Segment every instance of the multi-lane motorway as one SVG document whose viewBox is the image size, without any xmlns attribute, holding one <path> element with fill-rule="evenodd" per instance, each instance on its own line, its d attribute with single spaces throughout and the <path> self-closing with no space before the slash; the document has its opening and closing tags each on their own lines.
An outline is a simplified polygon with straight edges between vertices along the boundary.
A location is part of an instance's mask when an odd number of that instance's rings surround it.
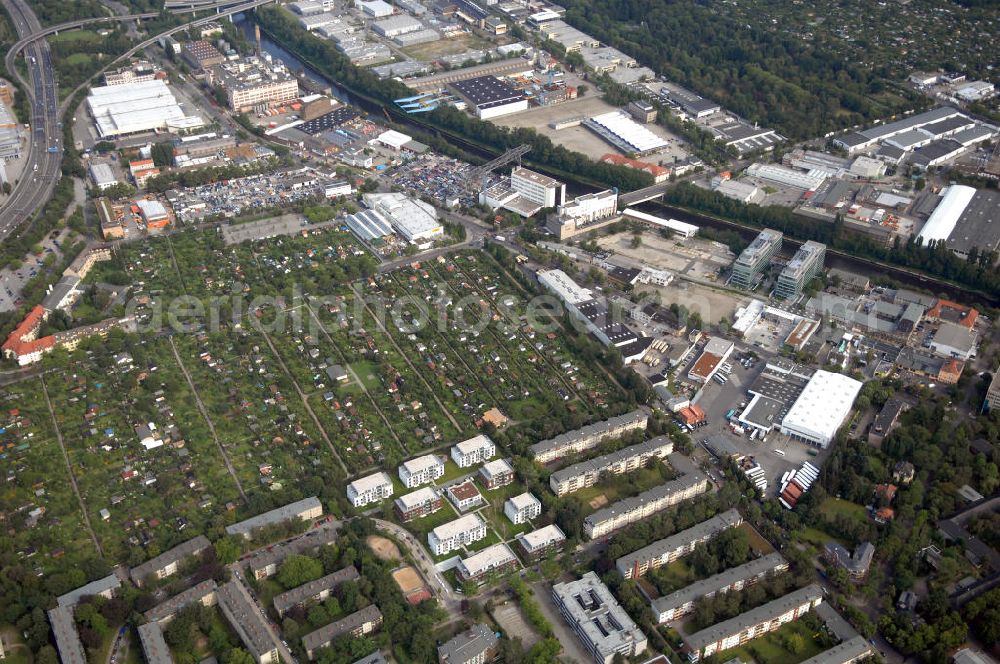
<svg viewBox="0 0 1000 664">
<path fill-rule="evenodd" d="M 58 98 L 50 47 L 44 39 L 28 43 L 24 51 L 30 81 L 23 80 L 15 65 L 16 52 L 13 48 L 6 56 L 7 71 L 18 78 L 23 92 L 27 95 L 31 110 L 31 118 L 27 149 L 21 157 L 25 162 L 21 177 L 4 207 L 0 211 L 0 239 L 4 238 L 33 215 L 49 198 L 60 175 L 61 154 L 48 152 L 50 147 L 61 149 L 61 129 L 58 116 Z M 33 12 L 24 0 L 2 0 L 19 36 L 26 37 L 42 30 Z"/>
<path fill-rule="evenodd" d="M 62 128 L 59 116 L 64 109 L 60 109 L 50 47 L 44 37 L 59 31 L 105 20 L 133 20 L 137 18 L 147 18 L 156 14 L 98 17 L 50 27 L 43 30 L 33 12 L 24 0 L 0 0 L 11 16 L 20 39 L 5 55 L 6 70 L 16 76 L 21 88 L 27 96 L 31 109 L 31 117 L 28 148 L 22 155 L 25 165 L 21 177 L 4 206 L 0 208 L 0 240 L 4 239 L 33 216 L 50 197 L 60 174 L 62 142 Z M 141 42 L 114 61 L 109 66 L 126 59 L 156 42 L 162 36 L 214 20 L 218 17 L 252 9 L 275 0 L 253 0 L 247 3 L 236 0 L 199 0 L 190 7 L 174 9 L 177 14 L 196 10 L 215 9 L 218 13 L 172 29 Z M 23 79 L 16 66 L 16 58 L 23 52 L 28 69 L 28 82 Z"/>
</svg>

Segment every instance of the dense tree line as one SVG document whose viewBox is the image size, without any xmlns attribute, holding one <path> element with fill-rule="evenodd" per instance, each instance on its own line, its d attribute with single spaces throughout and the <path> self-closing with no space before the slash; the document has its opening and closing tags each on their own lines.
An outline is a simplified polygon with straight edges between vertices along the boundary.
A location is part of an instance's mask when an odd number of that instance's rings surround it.
<svg viewBox="0 0 1000 664">
<path fill-rule="evenodd" d="M 789 207 L 748 205 L 687 183 L 681 183 L 666 192 L 664 201 L 668 204 L 686 208 L 757 227 L 771 227 L 799 240 L 816 240 L 849 254 L 923 272 L 982 292 L 994 297 L 1000 296 L 1000 273 L 993 268 L 999 255 L 993 251 L 984 251 L 973 247 L 967 259 L 959 258 L 942 243 L 924 247 L 913 238 L 901 242 L 897 237 L 891 246 L 886 247 L 863 235 L 846 230 L 841 219 L 828 224 L 798 216 Z"/>
<path fill-rule="evenodd" d="M 574 26 L 618 48 L 663 75 L 721 103 L 735 113 L 778 129 L 780 133 L 795 139 L 816 136 L 929 103 L 911 92 L 905 97 L 883 97 L 889 72 L 883 68 L 872 69 L 860 63 L 847 61 L 821 41 L 810 41 L 743 22 L 712 4 L 688 1 L 652 0 L 570 0 L 566 20 Z"/>
<path fill-rule="evenodd" d="M 964 506 L 956 490 L 967 483 L 986 495 L 1000 489 L 999 454 L 986 455 L 973 452 L 968 443 L 975 438 L 984 438 L 994 444 L 1000 441 L 997 416 L 964 417 L 953 412 L 944 399 L 922 394 L 920 402 L 901 416 L 901 425 L 884 440 L 879 449 L 841 436 L 823 467 L 819 481 L 800 503 L 797 510 L 804 523 L 819 525 L 852 542 L 867 538 L 876 544 L 876 559 L 887 563 L 886 585 L 865 590 L 883 597 L 885 611 L 878 628 L 903 654 L 914 655 L 925 662 L 946 662 L 949 651 L 965 641 L 969 624 L 997 637 L 987 628 L 994 624 L 995 612 L 987 601 L 965 609 L 964 616 L 951 608 L 946 591 L 963 573 L 966 564 L 960 547 L 945 547 L 936 532 L 936 523 Z M 892 471 L 898 461 L 910 461 L 916 469 L 916 477 L 910 484 L 900 484 L 893 506 L 896 512 L 895 520 L 881 527 L 855 522 L 855 532 L 847 532 L 845 521 L 822 519 L 817 506 L 830 494 L 864 505 L 872 503 L 875 484 L 893 482 Z M 907 614 L 896 614 L 890 609 L 900 591 L 912 589 L 918 577 L 929 576 L 928 595 L 916 608 L 922 622 L 914 626 Z M 929 567 L 920 552 L 933 542 L 944 550 L 936 569 Z M 884 396 L 877 388 L 872 395 L 874 400 Z"/>
<path fill-rule="evenodd" d="M 652 184 L 651 176 L 645 172 L 593 161 L 584 155 L 554 144 L 551 140 L 529 128 L 507 129 L 475 118 L 450 106 L 442 106 L 425 116 L 428 130 L 441 129 L 459 135 L 472 142 L 493 149 L 508 149 L 525 143 L 533 146 L 527 160 L 555 172 L 625 190 L 637 189 Z M 291 14 L 274 6 L 265 6 L 258 9 L 258 20 L 261 26 L 279 42 L 330 79 L 358 96 L 386 107 L 395 108 L 393 101 L 413 94 L 404 84 L 394 80 L 381 80 L 370 70 L 354 66 L 330 41 L 317 38 L 300 27 Z M 423 119 L 413 117 L 413 122 L 422 123 Z"/>
</svg>

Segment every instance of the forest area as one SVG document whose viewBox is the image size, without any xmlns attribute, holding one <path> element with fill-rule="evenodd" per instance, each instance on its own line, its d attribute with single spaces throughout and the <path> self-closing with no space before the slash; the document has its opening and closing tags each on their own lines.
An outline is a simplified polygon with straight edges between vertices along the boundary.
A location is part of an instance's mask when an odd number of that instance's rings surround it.
<svg viewBox="0 0 1000 664">
<path fill-rule="evenodd" d="M 717 11 L 711 6 L 693 2 L 668 2 L 664 0 L 630 0 L 625 2 L 569 0 L 567 22 L 624 51 L 658 73 L 720 103 L 737 114 L 774 128 L 787 137 L 800 139 L 812 137 L 907 110 L 921 103 L 915 94 L 907 98 L 885 93 L 889 70 L 851 62 L 824 46 L 737 21 L 728 11 Z"/>
</svg>

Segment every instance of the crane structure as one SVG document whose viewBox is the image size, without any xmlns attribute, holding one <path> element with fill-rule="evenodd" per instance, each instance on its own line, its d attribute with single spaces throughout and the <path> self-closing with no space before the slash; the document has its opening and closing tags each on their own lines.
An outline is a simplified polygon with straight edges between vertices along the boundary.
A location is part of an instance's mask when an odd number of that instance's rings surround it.
<svg viewBox="0 0 1000 664">
<path fill-rule="evenodd" d="M 531 150 L 531 145 L 523 144 L 507 151 L 498 157 L 474 169 L 466 181 L 466 190 L 474 193 L 483 190 L 486 179 L 492 171 L 511 162 L 515 162 L 520 166 L 522 157 Z"/>
</svg>

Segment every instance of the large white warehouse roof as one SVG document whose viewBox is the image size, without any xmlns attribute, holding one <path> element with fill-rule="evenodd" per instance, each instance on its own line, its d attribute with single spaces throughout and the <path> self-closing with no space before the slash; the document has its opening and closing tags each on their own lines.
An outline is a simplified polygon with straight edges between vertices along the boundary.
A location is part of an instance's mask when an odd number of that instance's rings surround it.
<svg viewBox="0 0 1000 664">
<path fill-rule="evenodd" d="M 621 111 L 613 111 L 608 113 L 595 116 L 591 120 L 634 148 L 636 152 L 644 153 L 665 147 L 667 142 L 642 125 L 631 119 L 628 115 Z"/>
<path fill-rule="evenodd" d="M 965 185 L 951 185 L 944 190 L 943 198 L 929 218 L 918 235 L 918 239 L 924 246 L 933 241 L 947 240 L 954 230 L 959 219 L 977 191 L 973 188 Z"/>
<path fill-rule="evenodd" d="M 101 137 L 113 137 L 125 134 L 162 129 L 168 126 L 200 126 L 204 122 L 199 118 L 188 117 L 178 104 L 172 92 L 163 80 L 154 80 L 115 86 L 101 86 L 92 88 L 87 103 Z"/>
<path fill-rule="evenodd" d="M 812 377 L 783 419 L 781 425 L 782 433 L 806 439 L 823 447 L 827 446 L 847 417 L 863 383 L 842 374 L 818 370 Z"/>
</svg>

